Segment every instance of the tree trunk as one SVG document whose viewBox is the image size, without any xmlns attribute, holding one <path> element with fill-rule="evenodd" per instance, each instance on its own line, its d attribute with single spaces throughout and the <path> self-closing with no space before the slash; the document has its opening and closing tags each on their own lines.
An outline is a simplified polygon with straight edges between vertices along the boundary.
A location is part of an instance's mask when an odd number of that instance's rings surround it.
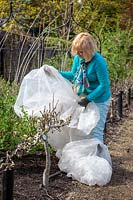
<svg viewBox="0 0 133 200">
<path fill-rule="evenodd" d="M 50 171 L 51 163 L 50 154 L 49 147 L 47 139 L 47 136 L 44 141 L 44 137 L 43 137 L 45 149 L 46 157 L 46 162 L 45 169 L 43 173 L 43 185 L 47 190 L 47 188 L 49 184 L 49 179 Z"/>
</svg>

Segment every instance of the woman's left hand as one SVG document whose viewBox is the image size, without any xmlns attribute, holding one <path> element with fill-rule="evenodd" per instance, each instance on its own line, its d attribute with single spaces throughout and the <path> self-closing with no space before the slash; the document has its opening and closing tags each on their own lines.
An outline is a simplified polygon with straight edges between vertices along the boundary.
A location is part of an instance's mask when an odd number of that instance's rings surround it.
<svg viewBox="0 0 133 200">
<path fill-rule="evenodd" d="M 80 106 L 85 107 L 87 106 L 90 101 L 85 97 L 86 98 L 82 98 L 78 103 Z"/>
</svg>

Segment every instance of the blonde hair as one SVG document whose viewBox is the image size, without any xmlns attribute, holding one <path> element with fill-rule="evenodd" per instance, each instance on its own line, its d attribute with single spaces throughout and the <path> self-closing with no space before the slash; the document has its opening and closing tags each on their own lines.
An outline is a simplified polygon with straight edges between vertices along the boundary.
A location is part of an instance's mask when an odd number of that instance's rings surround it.
<svg viewBox="0 0 133 200">
<path fill-rule="evenodd" d="M 82 32 L 78 34 L 74 39 L 72 43 L 72 49 L 71 47 L 72 55 L 76 55 L 78 51 L 83 51 L 83 55 L 86 61 L 90 61 L 93 55 L 96 48 L 96 46 L 95 42 L 93 38 L 89 33 L 85 32 Z"/>
</svg>

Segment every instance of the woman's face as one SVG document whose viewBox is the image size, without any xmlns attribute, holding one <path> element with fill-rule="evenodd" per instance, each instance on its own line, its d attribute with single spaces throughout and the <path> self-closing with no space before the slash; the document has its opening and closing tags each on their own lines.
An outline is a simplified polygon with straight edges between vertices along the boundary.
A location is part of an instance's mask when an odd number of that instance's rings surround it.
<svg viewBox="0 0 133 200">
<path fill-rule="evenodd" d="M 84 58 L 83 55 L 83 51 L 77 51 L 77 55 L 82 58 Z"/>
</svg>

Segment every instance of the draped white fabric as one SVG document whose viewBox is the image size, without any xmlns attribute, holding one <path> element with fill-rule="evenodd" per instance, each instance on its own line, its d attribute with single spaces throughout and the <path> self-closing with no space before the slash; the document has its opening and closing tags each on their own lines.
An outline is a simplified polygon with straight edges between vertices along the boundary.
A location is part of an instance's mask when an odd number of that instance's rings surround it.
<svg viewBox="0 0 133 200">
<path fill-rule="evenodd" d="M 82 182 L 89 185 L 99 184 L 97 185 L 104 185 L 110 181 L 112 171 L 111 162 L 109 153 L 107 147 L 100 142 L 94 139 L 89 139 L 89 135 L 91 131 L 96 125 L 99 120 L 99 111 L 97 107 L 94 102 L 89 103 L 86 109 L 78 105 L 79 97 L 73 92 L 72 88 L 72 84 L 67 80 L 62 77 L 58 71 L 53 66 L 43 65 L 41 68 L 33 70 L 25 76 L 21 84 L 19 92 L 14 108 L 15 111 L 18 116 L 23 117 L 23 113 L 22 108 L 26 111 L 29 116 L 35 116 L 40 117 L 42 112 L 44 111 L 44 108 L 49 109 L 49 104 L 57 105 L 56 111 L 60 113 L 59 117 L 64 120 L 71 115 L 71 121 L 69 125 L 61 129 L 61 132 L 55 131 L 54 133 L 50 132 L 48 134 L 48 140 L 50 145 L 56 149 L 57 153 L 58 158 L 59 156 L 59 168 L 63 171 L 67 172 L 68 176 L 72 176 L 73 178 Z"/>
</svg>

